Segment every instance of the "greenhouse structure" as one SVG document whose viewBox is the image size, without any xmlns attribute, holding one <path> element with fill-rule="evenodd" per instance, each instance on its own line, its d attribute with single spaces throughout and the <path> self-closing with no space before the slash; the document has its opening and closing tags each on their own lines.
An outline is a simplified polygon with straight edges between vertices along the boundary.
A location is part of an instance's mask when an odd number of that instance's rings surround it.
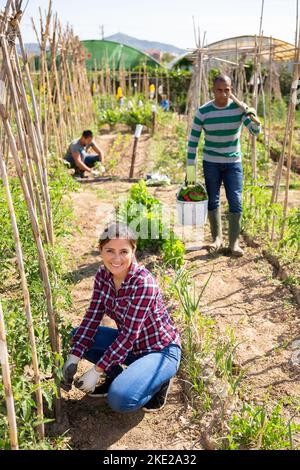
<svg viewBox="0 0 300 470">
<path fill-rule="evenodd" d="M 161 67 L 160 63 L 150 56 L 134 48 L 115 42 L 104 40 L 85 40 L 81 42 L 86 50 L 86 62 L 88 70 L 100 69 L 104 68 L 108 65 L 111 69 L 118 70 L 122 68 L 126 70 L 133 69 L 142 64 L 154 67 Z"/>
</svg>

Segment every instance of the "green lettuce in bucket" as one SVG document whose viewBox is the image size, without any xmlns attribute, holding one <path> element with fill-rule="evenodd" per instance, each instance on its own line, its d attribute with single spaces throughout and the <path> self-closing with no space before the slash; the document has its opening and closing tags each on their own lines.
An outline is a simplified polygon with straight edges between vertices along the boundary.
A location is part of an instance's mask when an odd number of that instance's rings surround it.
<svg viewBox="0 0 300 470">
<path fill-rule="evenodd" d="M 204 201 L 208 199 L 207 193 L 205 188 L 202 184 L 198 183 L 194 185 L 183 186 L 180 190 L 177 195 L 177 199 L 178 201 L 187 202 L 197 202 Z"/>
</svg>

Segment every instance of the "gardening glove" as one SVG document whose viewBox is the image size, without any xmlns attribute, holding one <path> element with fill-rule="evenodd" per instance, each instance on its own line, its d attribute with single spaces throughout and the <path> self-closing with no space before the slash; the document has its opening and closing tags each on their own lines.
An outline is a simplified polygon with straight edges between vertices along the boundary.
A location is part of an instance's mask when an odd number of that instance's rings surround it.
<svg viewBox="0 0 300 470">
<path fill-rule="evenodd" d="M 186 184 L 189 185 L 194 185 L 196 181 L 196 166 L 194 165 L 188 165 L 186 169 Z"/>
<path fill-rule="evenodd" d="M 246 115 L 250 115 L 248 116 L 251 117 L 251 115 L 255 117 L 257 120 L 258 118 L 257 113 L 255 109 L 256 108 L 246 106 Z"/>
<path fill-rule="evenodd" d="M 80 358 L 72 354 L 69 354 L 63 368 L 63 378 L 66 385 L 71 385 L 73 381 L 74 375 L 76 374 L 78 365 Z"/>
<path fill-rule="evenodd" d="M 91 173 L 93 176 L 98 177 L 100 174 L 101 173 L 97 170 L 92 170 Z"/>
<path fill-rule="evenodd" d="M 98 381 L 103 372 L 97 372 L 94 365 L 89 371 L 88 371 L 79 378 L 74 384 L 77 388 L 86 393 L 92 393 L 95 389 Z"/>
</svg>

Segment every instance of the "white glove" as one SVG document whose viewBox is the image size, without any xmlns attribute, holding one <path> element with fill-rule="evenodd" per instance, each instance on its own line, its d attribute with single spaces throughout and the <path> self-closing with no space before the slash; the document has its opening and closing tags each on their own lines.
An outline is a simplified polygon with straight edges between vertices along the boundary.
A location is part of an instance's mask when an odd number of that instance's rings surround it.
<svg viewBox="0 0 300 470">
<path fill-rule="evenodd" d="M 95 389 L 98 381 L 100 377 L 102 374 L 102 372 L 97 372 L 94 366 L 77 380 L 74 385 L 79 389 L 84 392 L 88 393 L 92 393 Z"/>
<path fill-rule="evenodd" d="M 91 174 L 96 177 L 100 175 L 100 172 L 97 170 L 93 170 L 92 169 Z"/>
<path fill-rule="evenodd" d="M 72 354 L 69 354 L 63 368 L 63 376 L 65 384 L 70 385 L 72 384 L 75 373 L 76 375 L 78 365 L 80 358 Z"/>
<path fill-rule="evenodd" d="M 187 185 L 194 185 L 196 182 L 196 166 L 194 165 L 188 165 L 186 169 L 186 181 Z"/>
</svg>

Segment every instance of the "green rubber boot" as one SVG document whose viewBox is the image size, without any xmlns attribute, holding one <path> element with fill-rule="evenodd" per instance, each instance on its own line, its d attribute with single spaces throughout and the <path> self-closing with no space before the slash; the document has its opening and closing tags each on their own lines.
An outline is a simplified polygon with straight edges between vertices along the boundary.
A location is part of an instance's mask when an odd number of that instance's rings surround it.
<svg viewBox="0 0 300 470">
<path fill-rule="evenodd" d="M 244 255 L 244 251 L 242 249 L 239 245 L 239 237 L 241 230 L 241 224 L 242 214 L 240 213 L 235 213 L 229 212 L 229 249 L 232 255 L 233 256 L 237 257 L 241 257 Z"/>
<path fill-rule="evenodd" d="M 208 216 L 213 242 L 209 247 L 209 249 L 208 249 L 210 253 L 217 253 L 220 249 L 221 248 L 223 243 L 222 240 L 222 231 L 221 212 L 220 208 L 218 208 L 212 211 L 208 211 Z"/>
</svg>

